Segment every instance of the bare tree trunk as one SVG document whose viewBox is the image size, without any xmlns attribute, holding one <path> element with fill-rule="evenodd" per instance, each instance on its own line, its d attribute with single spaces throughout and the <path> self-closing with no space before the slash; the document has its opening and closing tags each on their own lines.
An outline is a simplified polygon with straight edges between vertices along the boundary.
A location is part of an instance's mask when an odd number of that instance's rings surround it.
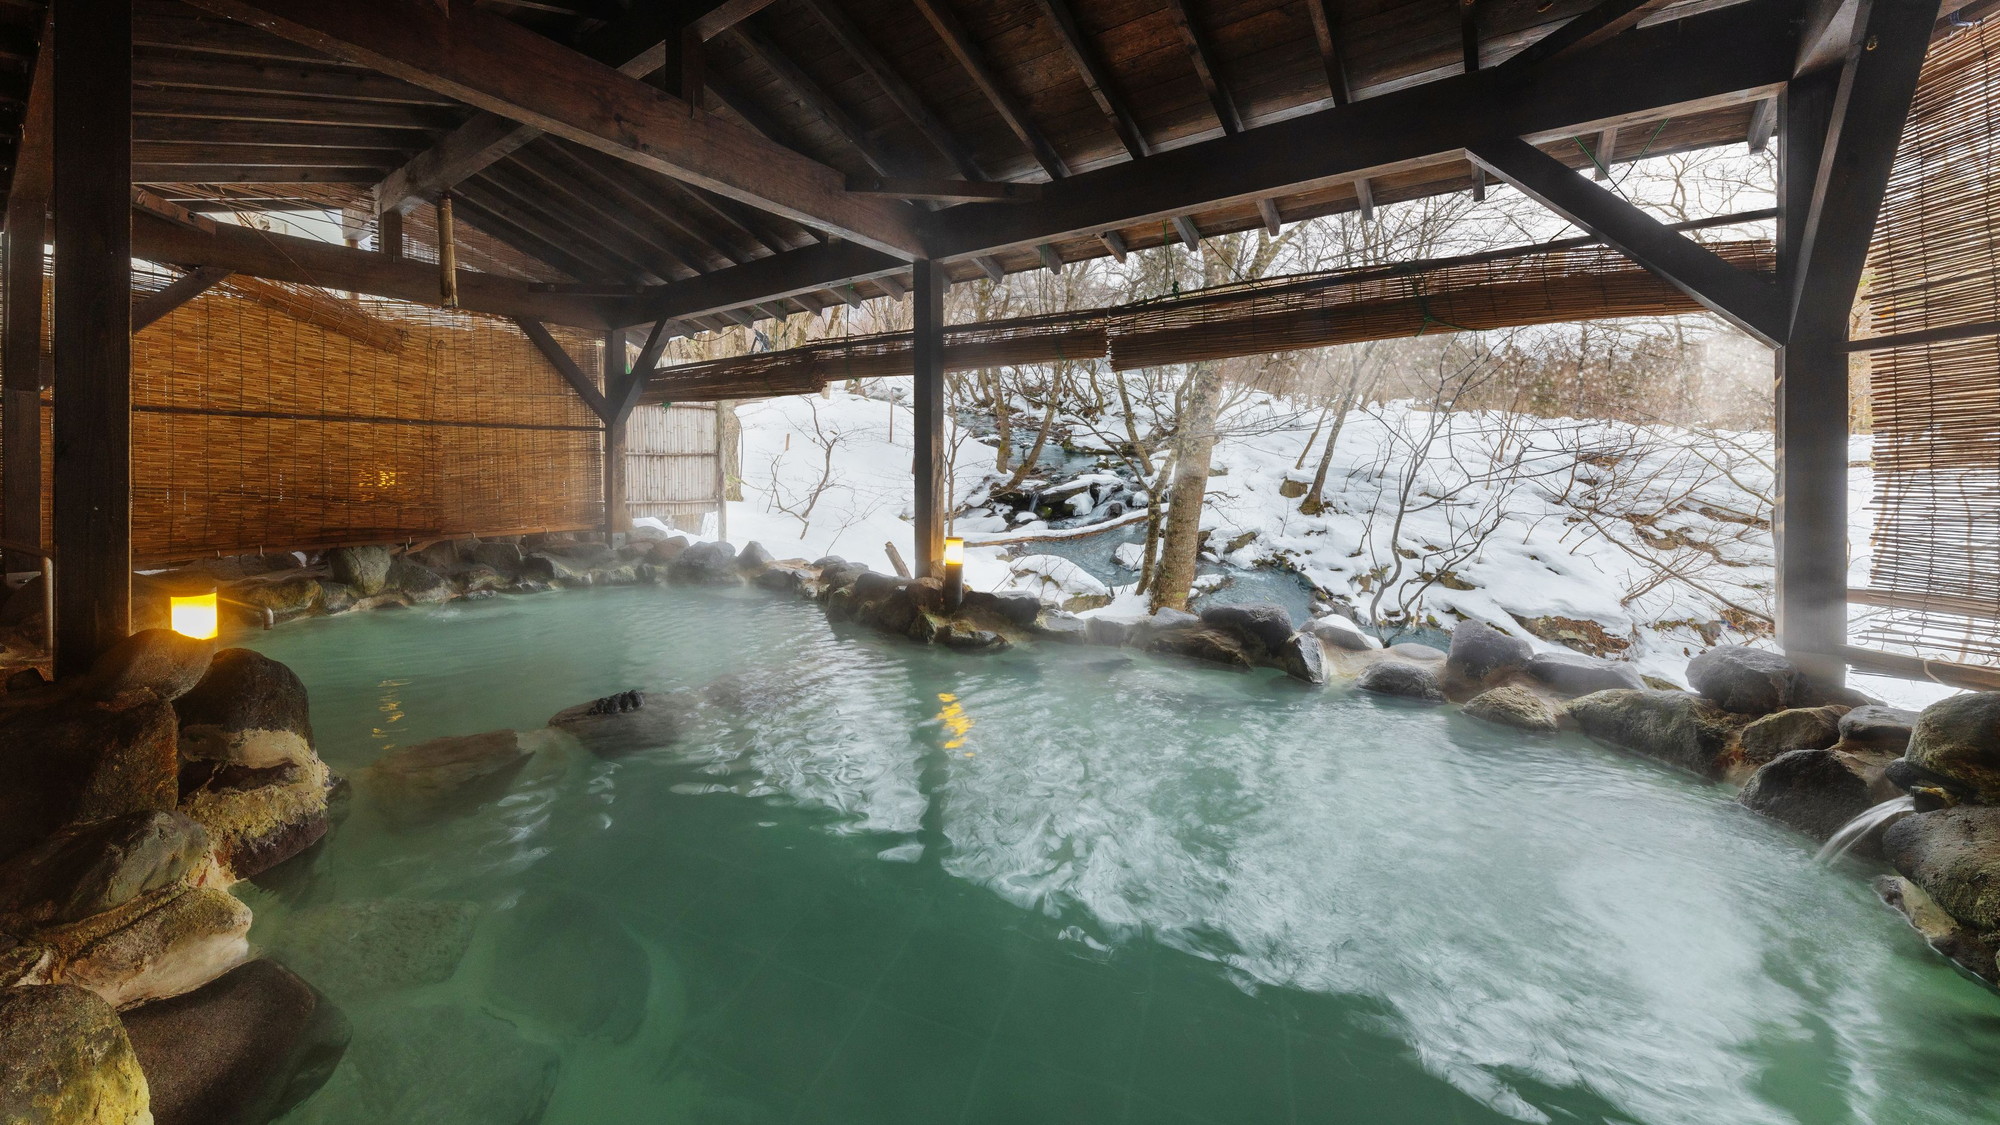
<svg viewBox="0 0 2000 1125">
<path fill-rule="evenodd" d="M 1300 512 L 1313 516 L 1324 510 L 1323 492 L 1332 457 L 1347 414 L 1353 410 L 1362 393 L 1360 385 L 1362 370 L 1358 360 L 1350 360 L 1354 365 L 1341 391 L 1334 418 L 1312 484 L 1301 502 Z"/>
<path fill-rule="evenodd" d="M 1051 432 L 1060 402 L 1060 388 L 1057 378 L 1052 376 L 1046 387 L 1047 399 L 1044 414 L 1032 446 L 1022 457 L 1012 476 L 1003 489 L 1014 489 L 1034 471 Z"/>
<path fill-rule="evenodd" d="M 1177 436 L 1174 474 L 1157 577 L 1151 589 L 1153 610 L 1166 608 L 1185 609 L 1195 575 L 1200 525 L 1213 450 L 1216 442 L 1216 417 L 1220 401 L 1221 364 L 1211 361 L 1195 365 Z"/>
<path fill-rule="evenodd" d="M 995 471 L 1001 473 L 1011 472 L 1013 459 L 1011 404 L 1008 400 L 1005 387 L 996 369 L 987 368 L 980 371 L 980 377 L 987 390 L 995 423 L 997 440 L 995 460 Z"/>
</svg>

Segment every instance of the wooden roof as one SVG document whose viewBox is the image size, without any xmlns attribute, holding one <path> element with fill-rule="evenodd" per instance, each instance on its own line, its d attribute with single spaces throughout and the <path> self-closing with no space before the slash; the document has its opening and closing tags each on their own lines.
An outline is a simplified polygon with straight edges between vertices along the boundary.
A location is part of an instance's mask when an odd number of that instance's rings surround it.
<svg viewBox="0 0 2000 1125">
<path fill-rule="evenodd" d="M 899 292 L 918 239 L 961 281 L 1471 187 L 1476 174 L 1440 118 L 1462 116 L 1468 67 L 1523 75 L 1522 133 L 1573 166 L 1585 165 L 1608 139 L 1616 160 L 1769 136 L 1768 98 L 1788 75 L 1802 0 L 1477 0 L 633 0 L 439 0 L 135 0 L 134 182 L 190 211 L 345 207 L 369 247 L 377 205 L 413 209 L 406 230 L 416 258 L 431 235 L 430 202 L 447 185 L 454 196 L 464 266 L 593 301 L 607 324 L 674 316 L 688 329 Z M 629 126 L 602 83 L 660 82 L 669 55 L 681 89 L 696 89 L 695 148 L 720 136 L 748 169 L 726 182 L 661 170 L 679 158 L 639 127 L 612 140 L 520 124 L 547 109 L 539 100 L 511 120 L 489 111 L 570 83 L 549 61 L 575 60 L 577 113 L 604 112 L 610 133 Z M 41 14 L 36 3 L 0 0 L 0 114 L 19 119 Z M 423 37 L 501 40 L 520 71 L 467 94 L 466 62 Z M 187 265 L 204 264 L 189 237 L 137 231 L 137 253 Z M 1557 59 L 1550 33 L 1609 13 L 1606 31 Z M 1025 197 L 951 204 L 868 190 L 877 186 Z M 837 221 L 818 225 L 796 201 L 831 194 Z M 1514 88 L 1481 74 L 1483 103 L 1507 104 Z M 662 47 L 672 28 L 694 28 L 695 47 Z M 328 284 L 360 288 L 359 265 Z M 824 192 L 825 169 L 850 190 Z M 774 203 L 758 191 L 767 167 Z M 865 243 L 883 229 L 910 235 Z"/>
</svg>

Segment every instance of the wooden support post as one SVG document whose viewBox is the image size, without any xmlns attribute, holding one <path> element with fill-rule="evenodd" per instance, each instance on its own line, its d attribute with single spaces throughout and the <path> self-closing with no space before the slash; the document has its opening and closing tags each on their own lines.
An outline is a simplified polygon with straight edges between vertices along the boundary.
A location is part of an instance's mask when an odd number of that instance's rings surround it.
<svg viewBox="0 0 2000 1125">
<path fill-rule="evenodd" d="M 914 447 L 916 575 L 922 577 L 941 574 L 945 518 L 949 503 L 943 443 L 944 415 L 944 293 L 947 282 L 945 270 L 935 261 L 920 259 L 912 265 L 912 352 L 914 383 Z"/>
<path fill-rule="evenodd" d="M 44 265 L 51 169 L 52 42 L 45 25 L 44 38 L 38 52 L 5 221 L 4 261 L 0 261 L 0 286 L 4 286 L 5 329 L 0 335 L 0 538 L 28 544 L 42 544 L 42 435 L 41 414 Z M 35 558 L 9 555 L 3 563 L 6 571 L 27 570 L 41 565 Z"/>
<path fill-rule="evenodd" d="M 377 215 L 377 251 L 392 260 L 401 260 L 404 255 L 404 216 L 402 212 L 392 208 Z"/>
<path fill-rule="evenodd" d="M 628 410 L 614 412 L 605 418 L 603 448 L 604 530 L 607 543 L 618 533 L 630 529 L 629 516 L 626 510 L 625 463 Z M 626 335 L 623 329 L 613 329 L 605 334 L 603 358 L 604 382 L 608 402 L 623 401 L 627 382 L 631 377 L 626 362 Z"/>
<path fill-rule="evenodd" d="M 53 20 L 59 30 L 54 51 L 53 196 L 61 202 L 55 213 L 54 365 L 58 401 L 54 421 L 54 546 L 61 565 L 55 594 L 58 677 L 78 675 L 129 632 L 131 556 L 131 374 L 130 359 L 132 0 L 53 0 Z"/>
</svg>

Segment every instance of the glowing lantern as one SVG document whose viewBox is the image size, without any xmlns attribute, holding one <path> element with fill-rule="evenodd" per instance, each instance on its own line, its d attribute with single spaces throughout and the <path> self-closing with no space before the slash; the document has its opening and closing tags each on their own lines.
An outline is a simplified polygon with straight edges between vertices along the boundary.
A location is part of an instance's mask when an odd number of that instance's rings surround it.
<svg viewBox="0 0 2000 1125">
<path fill-rule="evenodd" d="M 958 537 L 949 537 L 944 540 L 943 552 L 944 572 L 943 598 L 946 611 L 956 612 L 961 607 L 964 590 L 963 582 L 964 540 Z"/>
<path fill-rule="evenodd" d="M 212 590 L 201 594 L 170 597 L 170 624 L 173 631 L 195 639 L 212 639 L 218 635 L 218 598 L 216 592 Z"/>
</svg>

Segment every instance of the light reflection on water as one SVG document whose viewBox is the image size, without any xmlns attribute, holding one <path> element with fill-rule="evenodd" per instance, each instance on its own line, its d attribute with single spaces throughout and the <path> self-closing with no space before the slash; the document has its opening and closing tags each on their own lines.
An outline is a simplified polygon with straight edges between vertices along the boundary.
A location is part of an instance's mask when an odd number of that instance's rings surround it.
<svg viewBox="0 0 2000 1125">
<path fill-rule="evenodd" d="M 449 978 L 384 989 L 322 956 L 316 980 L 355 1017 L 356 1046 L 328 1091 L 293 1115 L 299 1121 L 495 1120 L 547 1096 L 546 1121 L 1369 1121 L 1910 1122 L 1999 1120 L 2000 1001 L 1946 969 L 1854 876 L 1814 867 L 1808 842 L 1738 809 L 1720 789 L 1569 739 L 1528 739 L 1445 712 L 1094 648 L 963 656 L 828 627 L 814 608 L 741 593 L 644 590 L 556 594 L 308 623 L 248 638 L 307 680 L 321 753 L 349 774 L 393 744 L 504 727 L 533 731 L 561 707 L 627 688 L 701 690 L 687 733 L 673 748 L 600 762 L 546 730 L 523 738 L 537 753 L 507 796 L 475 814 L 411 833 L 384 828 L 363 789 L 314 869 L 256 897 L 259 940 L 284 951 L 310 912 L 381 900 L 477 904 L 473 943 Z M 420 1031 L 434 1047 L 425 1069 L 392 1062 Z M 484 1089 L 478 1111 L 421 1090 Z"/>
</svg>

